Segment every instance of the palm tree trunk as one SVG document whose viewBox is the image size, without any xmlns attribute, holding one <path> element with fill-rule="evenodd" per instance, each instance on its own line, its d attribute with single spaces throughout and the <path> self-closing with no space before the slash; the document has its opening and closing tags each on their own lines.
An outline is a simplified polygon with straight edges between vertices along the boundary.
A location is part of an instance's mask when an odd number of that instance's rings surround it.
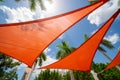
<svg viewBox="0 0 120 80">
<path fill-rule="evenodd" d="M 99 80 L 99 79 L 96 72 L 93 71 L 95 70 L 91 70 L 91 72 L 90 72 L 93 76 L 95 80 Z"/>
<path fill-rule="evenodd" d="M 24 80 L 30 80 L 30 78 L 35 68 L 36 64 L 36 62 L 35 62 L 32 67 L 31 70 L 27 75 L 26 79 Z"/>
<path fill-rule="evenodd" d="M 72 70 L 70 70 L 70 78 L 71 80 L 75 80 L 75 78 Z"/>
<path fill-rule="evenodd" d="M 26 79 L 27 73 L 25 71 L 21 79 L 21 80 L 25 80 Z"/>
<path fill-rule="evenodd" d="M 111 63 L 112 60 L 106 53 L 100 50 L 99 50 Z M 120 71 L 120 67 L 118 66 L 115 67 Z"/>
</svg>

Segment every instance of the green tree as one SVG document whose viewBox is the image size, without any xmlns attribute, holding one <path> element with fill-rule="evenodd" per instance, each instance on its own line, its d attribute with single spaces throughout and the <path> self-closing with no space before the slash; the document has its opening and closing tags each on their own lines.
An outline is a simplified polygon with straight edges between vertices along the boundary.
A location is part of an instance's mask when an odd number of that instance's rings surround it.
<svg viewBox="0 0 120 80">
<path fill-rule="evenodd" d="M 91 73 L 79 71 L 75 71 L 74 69 L 73 73 L 74 73 L 75 80 L 94 80 L 93 75 L 92 77 Z M 70 80 L 70 71 L 67 71 L 66 74 L 63 75 L 64 79 L 65 80 Z"/>
<path fill-rule="evenodd" d="M 57 48 L 61 49 L 57 52 L 56 58 L 59 59 L 61 59 L 69 54 L 76 49 L 74 47 L 70 47 L 68 44 L 68 42 L 64 41 L 63 40 L 61 45 L 57 45 Z M 72 70 L 70 70 L 70 74 L 71 80 L 75 80 L 74 75 Z"/>
<path fill-rule="evenodd" d="M 98 63 L 94 63 L 94 65 L 92 67 L 95 71 L 96 72 L 98 73 L 98 76 L 100 80 L 120 80 L 120 74 L 119 70 L 115 68 L 110 68 L 112 69 L 106 70 L 104 72 L 105 67 L 109 64 Z"/>
<path fill-rule="evenodd" d="M 16 72 L 18 64 L 19 65 L 21 64 L 18 62 L 14 62 L 13 59 L 7 56 L 0 52 L 0 80 L 17 80 L 18 76 Z"/>
<path fill-rule="evenodd" d="M 65 80 L 70 80 L 70 71 L 65 71 L 67 72 L 63 75 L 64 79 Z"/>
<path fill-rule="evenodd" d="M 35 76 L 35 80 L 63 80 L 62 74 L 60 73 L 58 72 L 60 71 L 55 70 L 51 71 L 48 69 L 45 70 L 40 72 L 40 73 L 36 78 Z"/>
<path fill-rule="evenodd" d="M 91 73 L 79 71 L 74 71 L 74 75 L 76 80 L 94 80 L 94 79 Z"/>
</svg>

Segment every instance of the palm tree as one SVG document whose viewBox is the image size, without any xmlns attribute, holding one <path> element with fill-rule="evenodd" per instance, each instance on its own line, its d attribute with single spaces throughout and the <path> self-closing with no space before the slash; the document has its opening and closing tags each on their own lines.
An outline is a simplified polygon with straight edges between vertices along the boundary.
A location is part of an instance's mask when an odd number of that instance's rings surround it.
<svg viewBox="0 0 120 80">
<path fill-rule="evenodd" d="M 45 1 L 49 1 L 47 2 L 52 3 L 52 0 L 28 0 L 30 3 L 30 8 L 33 12 L 36 8 L 36 6 L 38 3 L 41 9 L 42 10 L 46 10 Z M 14 0 L 18 2 L 19 1 L 21 0 Z"/>
<path fill-rule="evenodd" d="M 101 45 L 102 45 L 109 49 L 113 49 L 114 47 L 111 42 L 105 39 L 103 39 L 101 43 Z M 109 61 L 113 61 L 112 60 L 106 53 L 106 50 L 101 46 L 99 46 L 98 49 L 98 51 L 102 53 Z M 91 69 L 91 74 L 93 74 L 93 77 L 97 80 L 98 80 L 97 75 L 97 73 L 92 70 Z M 86 41 L 89 37 L 86 33 L 84 36 L 84 40 Z M 119 69 L 118 65 L 116 68 Z M 95 74 L 96 74 L 96 75 L 95 76 Z"/>
<path fill-rule="evenodd" d="M 102 45 L 109 49 L 113 49 L 114 47 L 111 42 L 105 39 L 103 39 L 101 43 L 101 45 Z M 106 50 L 101 46 L 99 46 L 98 48 L 98 52 L 99 50 L 107 59 L 111 61 L 112 59 L 106 54 Z M 86 33 L 84 36 L 85 42 L 89 37 Z"/>
<path fill-rule="evenodd" d="M 4 53 L 0 52 L 0 80 L 17 80 L 18 78 L 17 69 L 17 65 L 18 67 L 21 63 L 20 62 L 16 62 L 13 60 L 14 59 L 10 57 L 5 55 Z"/>
<path fill-rule="evenodd" d="M 101 43 L 101 45 L 102 45 L 109 49 L 113 49 L 114 47 L 111 42 L 105 39 L 103 39 Z M 101 46 L 99 46 L 98 49 L 99 53 L 100 51 L 111 63 L 112 59 L 106 54 L 106 50 Z M 86 40 L 89 38 L 87 34 L 85 34 L 84 37 L 85 41 Z M 119 71 L 120 69 L 117 65 L 116 67 Z M 119 51 L 119 48 L 118 49 Z"/>
<path fill-rule="evenodd" d="M 57 45 L 57 46 L 60 50 L 57 52 L 56 57 L 57 59 L 61 59 L 72 52 L 73 51 L 76 49 L 74 47 L 70 47 L 68 44 L 68 42 L 64 41 L 63 40 L 61 45 Z M 71 80 L 75 80 L 74 75 L 72 70 L 70 70 L 70 76 Z"/>
<path fill-rule="evenodd" d="M 43 52 L 37 59 L 34 63 L 32 67 L 32 69 L 28 68 L 26 68 L 26 71 L 25 71 L 21 80 L 30 80 L 30 78 L 33 72 L 34 71 L 37 64 L 40 66 L 42 66 L 43 61 L 46 61 L 47 57 L 46 59 L 46 54 Z"/>
<path fill-rule="evenodd" d="M 45 1 L 49 1 L 47 2 L 52 3 L 52 0 L 28 0 L 30 4 L 30 8 L 33 12 L 36 8 L 37 3 L 40 7 L 41 9 L 42 10 L 46 10 Z M 0 0 L 0 2 L 4 2 L 6 0 Z M 17 2 L 22 1 L 20 0 L 14 0 Z"/>
<path fill-rule="evenodd" d="M 89 0 L 87 1 L 91 3 L 89 4 L 92 4 L 98 1 L 99 0 Z"/>
<path fill-rule="evenodd" d="M 120 78 L 120 73 L 118 69 L 116 68 L 112 68 L 108 70 L 105 70 L 105 71 L 101 73 L 102 70 L 105 69 L 106 65 L 107 67 L 107 64 L 101 63 L 95 63 L 92 67 L 95 71 L 96 72 L 98 73 L 98 76 L 100 80 L 119 80 Z"/>
<path fill-rule="evenodd" d="M 42 10 L 46 10 L 45 6 L 43 2 L 43 0 L 29 0 L 30 4 L 30 8 L 31 10 L 35 10 L 35 8 L 37 4 L 38 2 Z"/>
</svg>

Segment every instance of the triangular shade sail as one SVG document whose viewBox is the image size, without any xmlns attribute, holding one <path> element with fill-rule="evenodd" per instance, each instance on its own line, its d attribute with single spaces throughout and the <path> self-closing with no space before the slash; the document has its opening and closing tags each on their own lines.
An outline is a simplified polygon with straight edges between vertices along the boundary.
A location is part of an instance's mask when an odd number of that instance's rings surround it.
<svg viewBox="0 0 120 80">
<path fill-rule="evenodd" d="M 77 49 L 69 55 L 62 59 L 54 63 L 47 66 L 41 68 L 51 68 L 66 69 L 78 70 L 85 71 L 90 71 L 91 66 L 95 53 L 98 48 L 98 47 L 100 44 L 104 36 L 110 27 L 113 22 L 117 16 L 119 14 L 120 10 L 118 10 L 103 26 L 90 38 Z"/>
<path fill-rule="evenodd" d="M 63 14 L 49 18 L 45 19 L 32 21 L 19 23 L 7 24 L 0 24 L 0 51 L 7 55 L 19 60 L 25 63 L 26 63 L 30 68 L 36 59 L 47 46 L 51 43 L 64 32 L 67 30 L 76 23 L 90 13 L 97 8 L 102 5 L 109 0 L 101 0 L 99 2 L 80 9 Z"/>
<path fill-rule="evenodd" d="M 106 70 L 116 66 L 119 65 L 120 65 L 120 50 L 119 53 L 117 55 L 106 68 Z"/>
</svg>

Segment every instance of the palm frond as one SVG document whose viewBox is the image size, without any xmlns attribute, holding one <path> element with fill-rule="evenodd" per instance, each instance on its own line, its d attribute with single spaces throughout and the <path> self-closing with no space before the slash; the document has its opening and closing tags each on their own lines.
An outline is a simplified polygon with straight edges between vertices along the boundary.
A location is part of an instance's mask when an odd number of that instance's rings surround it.
<svg viewBox="0 0 120 80">
<path fill-rule="evenodd" d="M 36 0 L 29 0 L 30 2 L 30 8 L 33 12 L 35 10 L 36 4 Z"/>
<path fill-rule="evenodd" d="M 61 55 L 61 51 L 58 51 L 56 55 L 56 59 L 60 59 Z"/>
<path fill-rule="evenodd" d="M 42 53 L 41 54 L 36 61 L 36 64 L 38 61 L 38 65 L 41 66 L 42 66 L 42 63 L 44 60 L 45 62 L 47 58 L 45 53 L 44 52 Z"/>
<path fill-rule="evenodd" d="M 46 8 L 44 4 L 43 0 L 38 0 L 39 4 L 40 4 L 41 10 L 46 10 Z"/>
<path fill-rule="evenodd" d="M 70 48 L 67 41 L 62 41 L 62 44 L 61 45 L 57 45 L 56 47 L 62 50 L 64 50 Z"/>
<path fill-rule="evenodd" d="M 77 48 L 74 47 L 70 47 L 71 52 L 72 52 Z"/>
<path fill-rule="evenodd" d="M 89 38 L 89 37 L 86 33 L 84 36 L 84 41 L 88 40 Z"/>
<path fill-rule="evenodd" d="M 19 2 L 21 0 L 16 0 L 14 1 Z"/>
<path fill-rule="evenodd" d="M 47 58 L 45 53 L 42 53 L 40 57 L 41 58 L 45 61 Z"/>
<path fill-rule="evenodd" d="M 61 59 L 67 55 L 64 51 L 59 50 L 56 55 L 56 59 Z"/>
<path fill-rule="evenodd" d="M 3 2 L 5 0 L 0 0 L 0 2 Z"/>
<path fill-rule="evenodd" d="M 41 66 L 42 66 L 42 62 L 43 62 L 42 58 L 39 58 L 38 65 Z"/>
<path fill-rule="evenodd" d="M 88 0 L 89 3 L 92 4 L 100 0 Z"/>
<path fill-rule="evenodd" d="M 99 51 L 106 52 L 106 50 L 100 46 L 98 48 Z"/>
<path fill-rule="evenodd" d="M 103 45 L 108 48 L 111 49 L 115 48 L 114 47 L 111 42 L 105 39 L 102 40 L 102 45 Z"/>
<path fill-rule="evenodd" d="M 60 49 L 56 55 L 56 58 L 59 59 L 60 59 L 71 53 L 74 49 L 75 51 L 75 49 L 76 48 L 72 47 L 69 46 L 67 41 L 62 41 L 62 44 L 55 46 Z"/>
</svg>

